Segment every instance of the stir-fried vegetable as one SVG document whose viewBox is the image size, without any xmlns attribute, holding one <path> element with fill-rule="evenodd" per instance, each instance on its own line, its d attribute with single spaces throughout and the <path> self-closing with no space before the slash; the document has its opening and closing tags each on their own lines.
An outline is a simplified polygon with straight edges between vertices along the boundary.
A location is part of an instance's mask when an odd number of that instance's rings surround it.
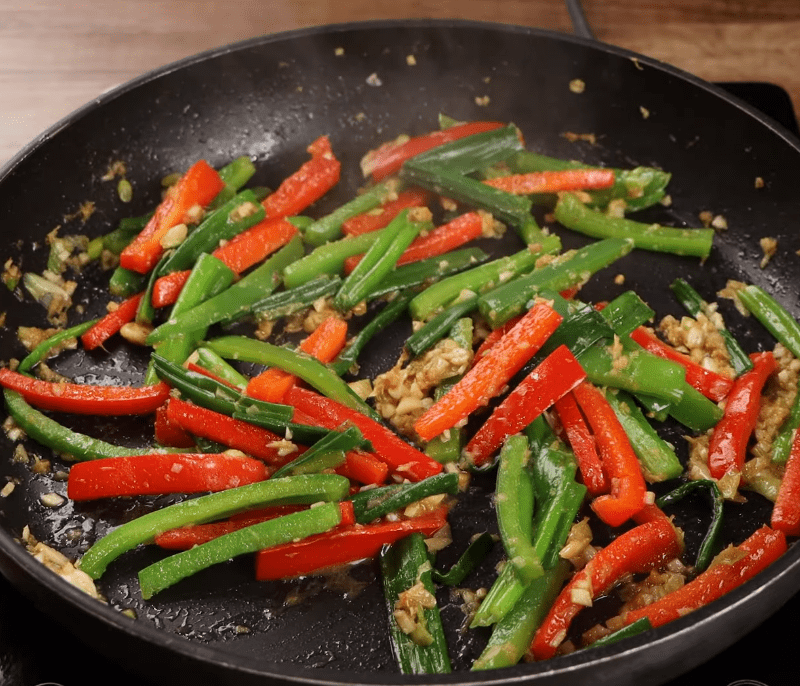
<svg viewBox="0 0 800 686">
<path fill-rule="evenodd" d="M 257 166 L 243 157 L 217 171 L 201 159 L 184 173 L 150 214 L 128 220 L 91 244 L 94 260 L 102 247 L 120 258 L 107 283 L 113 303 L 108 312 L 32 341 L 27 356 L 0 369 L 6 408 L 16 427 L 66 461 L 67 497 L 90 509 L 96 500 L 178 494 L 177 500 L 97 536 L 75 563 L 101 585 L 107 566 L 139 545 L 158 545 L 165 556 L 139 571 L 139 592 L 145 601 L 205 569 L 246 554 L 254 558 L 255 577 L 266 582 L 323 573 L 373 559 L 385 592 L 387 625 L 401 673 L 450 672 L 450 639 L 439 612 L 437 589 L 476 584 L 476 571 L 493 551 L 504 558 L 464 630 L 489 633 L 474 671 L 514 665 L 527 654 L 540 661 L 582 646 L 572 620 L 602 594 L 630 591 L 634 574 L 679 574 L 681 583 L 626 604 L 589 634 L 598 646 L 625 639 L 705 605 L 751 578 L 786 550 L 786 538 L 800 536 L 800 407 L 795 356 L 800 355 L 800 326 L 777 300 L 755 285 L 731 283 L 727 294 L 752 313 L 782 347 L 745 353 L 708 299 L 682 278 L 670 285 L 690 317 L 672 328 L 631 290 L 608 302 L 584 302 L 579 291 L 593 276 L 638 250 L 660 251 L 700 263 L 714 251 L 714 232 L 639 221 L 634 215 L 664 198 L 670 174 L 652 168 L 616 169 L 551 158 L 528 150 L 517 127 L 496 122 L 450 123 L 440 131 L 383 144 L 360 161 L 368 185 L 322 215 L 313 205 L 339 184 L 342 163 L 325 135 L 310 144 L 309 159 L 271 192 L 246 187 Z M 95 360 L 121 336 L 146 352 L 148 368 L 140 385 L 101 385 L 54 376 L 45 362 L 71 344 Z M 153 417 L 152 446 L 131 448 L 72 431 L 59 415 Z M 490 518 L 442 571 L 436 555 L 462 526 L 458 506 L 474 477 L 490 484 Z M 739 544 L 721 551 L 724 516 L 747 488 L 774 496 L 771 517 Z M 710 494 L 709 525 L 700 543 L 685 544 L 679 512 L 697 489 Z M 410 322 L 399 358 L 385 360 L 384 332 Z M 780 421 L 766 421 L 775 384 L 796 394 L 783 402 Z M 713 351 L 701 347 L 686 331 L 703 323 L 720 341 Z M 663 437 L 659 428 L 668 420 L 685 433 L 690 455 Z M 596 239 L 569 250 L 562 248 L 561 228 Z M 491 245 L 508 227 L 517 242 L 502 254 Z M 363 374 L 358 365 L 378 357 L 384 367 Z M 540 207 L 552 209 L 552 226 L 540 229 Z M 755 433 L 763 454 L 753 460 L 749 446 Z"/>
</svg>

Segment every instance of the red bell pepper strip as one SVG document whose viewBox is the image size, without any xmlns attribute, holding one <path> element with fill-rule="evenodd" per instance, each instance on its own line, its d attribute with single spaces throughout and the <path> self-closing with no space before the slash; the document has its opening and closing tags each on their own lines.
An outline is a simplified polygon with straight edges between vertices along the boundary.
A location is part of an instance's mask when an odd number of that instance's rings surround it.
<svg viewBox="0 0 800 686">
<path fill-rule="evenodd" d="M 378 230 L 387 226 L 402 210 L 415 207 L 423 207 L 428 203 L 429 193 L 423 189 L 414 187 L 399 193 L 396 199 L 388 201 L 374 210 L 351 217 L 343 222 L 341 229 L 343 234 L 353 236 Z"/>
<path fill-rule="evenodd" d="M 644 327 L 638 327 L 629 335 L 633 340 L 650 352 L 663 358 L 677 362 L 683 366 L 686 371 L 686 381 L 708 398 L 716 402 L 723 400 L 728 394 L 734 385 L 733 379 L 707 369 L 696 363 L 687 355 L 682 353 L 663 341 L 659 339 Z"/>
<path fill-rule="evenodd" d="M 295 226 L 283 218 L 265 219 L 239 234 L 215 250 L 212 254 L 219 259 L 235 273 L 240 274 L 288 243 L 299 232 Z M 191 270 L 183 270 L 159 277 L 154 284 L 152 295 L 152 304 L 158 308 L 174 304 L 189 276 Z"/>
<path fill-rule="evenodd" d="M 284 180 L 277 189 L 262 201 L 268 218 L 286 217 L 298 214 L 321 197 L 339 181 L 341 165 L 332 152 L 328 136 L 321 136 L 306 149 L 312 157 L 293 174 Z"/>
<path fill-rule="evenodd" d="M 742 374 L 736 379 L 733 387 L 728 395 L 723 416 L 713 429 L 709 443 L 708 454 L 708 463 L 711 476 L 717 480 L 727 473 L 741 471 L 745 461 L 748 442 L 756 424 L 760 408 L 761 392 L 768 378 L 776 368 L 777 364 L 771 351 L 754 353 L 749 356 L 754 365 L 751 370 Z"/>
<path fill-rule="evenodd" d="M 184 270 L 171 273 L 157 278 L 153 287 L 151 297 L 151 302 L 155 308 L 162 308 L 174 304 L 177 300 L 180 293 L 189 277 L 191 270 Z"/>
<path fill-rule="evenodd" d="M 361 167 L 364 177 L 371 176 L 374 181 L 379 181 L 398 172 L 405 161 L 421 153 L 443 144 L 468 136 L 482 132 L 501 128 L 504 124 L 497 122 L 489 122 L 477 121 L 454 126 L 445 130 L 435 131 L 421 136 L 413 137 L 402 143 L 392 142 L 385 143 L 377 148 L 368 152 L 361 160 Z"/>
<path fill-rule="evenodd" d="M 130 297 L 123 301 L 113 310 L 109 312 L 90 328 L 81 335 L 81 341 L 84 348 L 88 350 L 94 349 L 100 346 L 113 335 L 119 332 L 124 325 L 134 320 L 141 300 L 144 294 L 140 293 Z"/>
<path fill-rule="evenodd" d="M 167 193 L 144 228 L 130 244 L 124 248 L 120 256 L 120 266 L 138 273 L 147 273 L 153 268 L 164 251 L 161 240 L 170 229 L 184 222 L 184 217 L 190 209 L 198 205 L 205 208 L 224 187 L 224 183 L 217 172 L 205 160 L 198 160 Z"/>
<path fill-rule="evenodd" d="M 465 244 L 480 237 L 483 229 L 483 220 L 477 212 L 469 212 L 445 224 L 435 228 L 427 234 L 418 236 L 401 255 L 395 266 L 400 266 L 422 260 L 440 256 Z M 363 254 L 350 257 L 345 260 L 344 269 L 346 273 L 351 272 L 363 257 Z"/>
<path fill-rule="evenodd" d="M 361 413 L 315 392 L 295 385 L 285 396 L 284 402 L 295 408 L 302 414 L 304 422 L 333 430 L 345 425 L 355 425 L 372 445 L 375 455 L 387 464 L 390 471 L 413 481 L 419 481 L 442 471 L 442 465 L 403 440 L 390 429 Z M 295 421 L 301 421 L 300 417 L 295 416 Z"/>
<path fill-rule="evenodd" d="M 577 572 L 560 593 L 533 638 L 530 650 L 536 660 L 545 660 L 553 657 L 566 636 L 574 617 L 594 600 L 605 593 L 624 576 L 631 573 L 648 571 L 657 567 L 680 554 L 682 546 L 675 529 L 666 518 L 636 526 L 622 534 L 596 553 L 584 568 Z"/>
<path fill-rule="evenodd" d="M 155 454 L 106 458 L 73 464 L 70 469 L 67 488 L 67 496 L 76 502 L 103 498 L 180 493 L 216 492 L 264 480 L 267 476 L 267 468 L 262 461 L 241 455 L 193 453 L 155 453 Z"/>
<path fill-rule="evenodd" d="M 566 191 L 594 190 L 607 188 L 613 186 L 615 182 L 615 174 L 613 169 L 572 169 L 534 172 L 504 176 L 484 180 L 483 183 L 503 191 L 518 195 L 525 195 L 541 193 L 557 193 Z"/>
<path fill-rule="evenodd" d="M 619 526 L 635 515 L 644 507 L 647 489 L 638 460 L 625 431 L 603 393 L 588 381 L 584 381 L 572 391 L 594 436 L 603 468 L 610 483 L 611 490 L 610 494 L 600 495 L 592 501 L 591 507 L 602 520 L 611 526 Z"/>
<path fill-rule="evenodd" d="M 154 427 L 155 439 L 160 445 L 184 449 L 189 449 L 195 447 L 195 442 L 191 435 L 180 426 L 170 421 L 167 412 L 168 406 L 168 402 L 162 405 L 156 410 Z"/>
<path fill-rule="evenodd" d="M 282 437 L 269 430 L 187 402 L 173 397 L 168 401 L 167 416 L 169 421 L 181 427 L 190 434 L 211 440 L 265 461 L 272 466 L 281 466 L 297 455 L 297 451 L 287 455 L 280 448 L 285 445 Z"/>
<path fill-rule="evenodd" d="M 413 427 L 422 439 L 428 441 L 454 426 L 479 407 L 486 404 L 492 398 L 498 395 L 508 382 L 537 351 L 562 321 L 563 317 L 545 303 L 537 303 L 471 368 L 452 388 L 418 418 Z"/>
<path fill-rule="evenodd" d="M 4 368 L 0 370 L 0 386 L 20 393 L 29 404 L 42 409 L 67 413 L 111 416 L 128 415 L 140 415 L 152 413 L 168 399 L 170 390 L 164 382 L 138 387 L 128 386 L 103 386 L 62 382 L 51 382 L 33 378 Z"/>
<path fill-rule="evenodd" d="M 321 362 L 328 363 L 332 361 L 346 345 L 348 328 L 347 322 L 336 317 L 328 317 L 307 337 L 298 346 L 300 351 L 312 356 Z M 289 389 L 296 383 L 298 377 L 283 370 L 273 367 L 267 369 L 251 379 L 246 389 L 246 394 L 264 401 L 280 403 Z"/>
<path fill-rule="evenodd" d="M 519 322 L 523 315 L 516 315 L 508 320 L 498 327 L 492 330 L 481 343 L 475 352 L 472 363 L 473 365 L 487 353 L 499 340 Z"/>
<path fill-rule="evenodd" d="M 688 583 L 646 606 L 627 613 L 623 619 L 626 625 L 646 616 L 654 628 L 683 616 L 721 597 L 757 574 L 778 559 L 787 549 L 786 538 L 784 532 L 774 530 L 764 525 L 737 547 L 745 556 L 731 563 L 723 562 L 714 564 Z"/>
<path fill-rule="evenodd" d="M 288 243 L 298 232 L 298 228 L 283 218 L 275 218 L 264 220 L 239 234 L 215 250 L 212 254 L 219 259 L 235 273 L 240 274 L 246 270 Z"/>
<path fill-rule="evenodd" d="M 609 485 L 597 449 L 595 439 L 589 428 L 573 393 L 568 393 L 555 403 L 555 409 L 565 438 L 574 453 L 583 482 L 591 496 L 597 496 L 609 492 Z"/>
<path fill-rule="evenodd" d="M 577 360 L 567 347 L 562 345 L 557 348 L 551 353 L 509 393 L 474 435 L 466 445 L 464 453 L 474 466 L 483 466 L 501 446 L 506 438 L 519 432 L 561 397 L 568 393 L 586 377 L 586 373 Z"/>
<path fill-rule="evenodd" d="M 275 580 L 311 574 L 330 567 L 354 562 L 376 556 L 383 546 L 394 542 L 412 533 L 419 532 L 430 537 L 446 524 L 446 508 L 440 508 L 432 513 L 400 521 L 340 526 L 328 532 L 312 536 L 299 541 L 277 546 L 260 551 L 256 555 L 256 578 L 260 580 Z"/>
<path fill-rule="evenodd" d="M 335 470 L 336 473 L 346 477 L 353 481 L 366 485 L 378 485 L 383 484 L 387 481 L 389 473 L 388 465 L 374 454 L 359 450 L 346 452 L 346 461 Z"/>
<path fill-rule="evenodd" d="M 772 528 L 782 531 L 788 536 L 800 536 L 800 431 L 797 431 L 793 440 L 771 516 L 771 524 Z"/>
</svg>

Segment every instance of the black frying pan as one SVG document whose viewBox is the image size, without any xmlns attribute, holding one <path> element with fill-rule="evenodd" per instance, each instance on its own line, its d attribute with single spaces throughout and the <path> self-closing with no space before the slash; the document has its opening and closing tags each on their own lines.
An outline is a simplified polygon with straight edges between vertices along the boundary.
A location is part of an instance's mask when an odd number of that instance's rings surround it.
<svg viewBox="0 0 800 686">
<path fill-rule="evenodd" d="M 764 285 L 798 315 L 797 216 L 796 180 L 800 177 L 800 143 L 786 131 L 715 87 L 649 59 L 584 39 L 517 27 L 464 22 L 408 21 L 308 29 L 244 42 L 168 66 L 109 93 L 55 126 L 11 161 L 0 174 L 0 222 L 11 251 L 26 270 L 41 271 L 45 258 L 43 236 L 58 224 L 97 235 L 109 229 L 119 217 L 143 213 L 158 200 L 158 179 L 202 156 L 217 166 L 243 153 L 257 158 L 259 184 L 274 185 L 306 158 L 305 146 L 320 134 L 329 134 L 346 170 L 341 187 L 327 202 L 331 205 L 351 196 L 360 181 L 356 161 L 365 150 L 400 133 L 418 133 L 434 128 L 439 111 L 461 119 L 492 118 L 514 121 L 525 133 L 529 147 L 554 155 L 613 165 L 655 164 L 673 172 L 671 207 L 651 211 L 653 219 L 694 226 L 702 209 L 725 215 L 731 228 L 720 237 L 708 263 L 638 252 L 597 278 L 585 292 L 587 299 L 634 288 L 661 314 L 680 312 L 665 285 L 679 274 L 710 298 L 731 277 Z M 38 539 L 76 555 L 113 524 L 165 501 L 46 509 L 37 496 L 65 486 L 6 459 L 1 472 L 21 483 L 1 504 L 0 558 L 4 575 L 36 604 L 121 666 L 164 684 L 193 677 L 201 683 L 391 684 L 413 683 L 659 684 L 698 665 L 743 636 L 782 605 L 799 587 L 800 554 L 796 546 L 761 576 L 720 601 L 681 620 L 615 646 L 500 671 L 473 674 L 466 670 L 487 636 L 473 632 L 461 637 L 458 604 L 442 599 L 457 672 L 447 676 L 413 679 L 397 675 L 393 665 L 376 583 L 353 595 L 315 579 L 270 585 L 255 583 L 249 560 L 239 560 L 199 575 L 144 604 L 135 581 L 135 571 L 159 556 L 158 550 L 136 550 L 111 566 L 103 587 L 111 604 L 93 602 L 40 566 L 15 541 L 26 523 Z M 45 325 L 41 310 L 6 293 L 0 309 L 9 313 L 1 338 L 5 357 L 22 354 L 14 335 L 18 324 Z M 728 517 L 727 540 L 740 542 L 766 518 L 769 506 L 755 495 Z M 141 360 L 112 345 L 109 359 L 95 370 L 100 377 L 136 381 Z M 110 183 L 99 180 L 111 160 L 123 159 L 135 190 L 133 203 L 122 207 Z M 112 440 L 144 443 L 152 431 L 147 425 L 74 425 Z M 492 520 L 484 492 L 479 487 L 463 506 L 464 537 Z M 370 368 L 390 365 L 409 330 L 399 327 L 368 353 Z M 89 273 L 77 296 L 88 317 L 103 311 L 102 277 Z M 726 309 L 731 327 L 751 351 L 773 345 L 763 332 Z M 758 238 L 767 235 L 779 238 L 779 253 L 761 270 Z M 95 200 L 97 209 L 85 226 L 63 219 L 85 200 Z M 69 374 L 84 364 L 82 352 L 64 356 L 60 369 Z M 690 541 L 702 528 L 700 509 L 685 516 Z M 597 144 L 568 142 L 565 131 L 597 134 Z M 352 574 L 359 581 L 374 581 L 374 568 L 365 563 Z M 490 559 L 473 584 L 488 584 L 492 577 Z M 585 93 L 573 94 L 568 83 L 578 77 L 586 83 Z M 290 592 L 302 600 L 290 608 L 283 603 Z M 625 273 L 625 287 L 613 285 L 614 274 Z M 564 233 L 565 245 L 577 245 L 581 239 Z M 755 189 L 754 178 L 763 177 L 766 187 Z M 133 609 L 136 620 L 120 612 Z"/>
</svg>

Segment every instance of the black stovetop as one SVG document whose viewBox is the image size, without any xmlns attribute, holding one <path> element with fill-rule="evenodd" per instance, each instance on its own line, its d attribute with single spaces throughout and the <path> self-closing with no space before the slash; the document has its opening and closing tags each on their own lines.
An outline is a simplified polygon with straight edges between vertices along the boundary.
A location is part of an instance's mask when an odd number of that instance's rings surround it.
<svg viewBox="0 0 800 686">
<path fill-rule="evenodd" d="M 76 636 L 65 636 L 49 617 L 37 610 L 0 575 L 0 686 L 77 686 L 91 681 L 118 686 L 152 686 L 139 676 L 123 673 L 120 668 L 100 655 L 94 655 Z M 795 632 L 786 630 L 800 614 L 800 593 L 777 613 L 737 643 L 700 667 L 663 686 L 677 686 L 689 683 L 698 683 L 713 686 L 785 686 L 797 683 L 796 650 Z M 726 83 L 719 84 L 740 98 L 755 106 L 794 133 L 800 136 L 800 131 L 790 98 L 782 88 L 768 83 Z M 58 645 L 57 654 L 53 653 L 52 645 Z"/>
</svg>

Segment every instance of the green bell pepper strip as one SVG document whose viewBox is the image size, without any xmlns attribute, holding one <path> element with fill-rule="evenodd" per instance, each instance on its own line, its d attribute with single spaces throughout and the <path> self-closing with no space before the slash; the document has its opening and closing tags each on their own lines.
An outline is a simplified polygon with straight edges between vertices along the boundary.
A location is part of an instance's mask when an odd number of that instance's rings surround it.
<svg viewBox="0 0 800 686">
<path fill-rule="evenodd" d="M 527 440 L 522 434 L 507 438 L 499 455 L 496 490 L 494 498 L 500 536 L 507 554 L 509 561 L 522 584 L 526 585 L 543 573 L 541 560 L 532 543 L 532 525 L 534 502 L 534 493 L 532 477 L 526 468 L 530 453 Z"/>
<path fill-rule="evenodd" d="M 333 474 L 299 475 L 277 480 L 268 480 L 185 500 L 146 514 L 119 526 L 94 543 L 78 562 L 79 568 L 94 579 L 100 578 L 110 563 L 126 552 L 141 544 L 151 543 L 158 534 L 173 528 L 191 524 L 198 524 L 224 518 L 241 511 L 271 505 L 298 504 L 311 504 L 321 501 L 338 501 L 345 497 L 349 489 L 349 481 L 344 477 Z"/>
<path fill-rule="evenodd" d="M 410 210 L 403 210 L 385 228 L 378 239 L 371 245 L 362 258 L 344 280 L 334 298 L 333 303 L 334 307 L 341 312 L 347 312 L 366 299 L 371 293 L 392 270 L 400 257 L 424 227 L 433 227 L 430 222 L 415 221 L 410 218 Z"/>
<path fill-rule="evenodd" d="M 219 355 L 203 346 L 196 348 L 192 357 L 192 361 L 199 366 L 232 385 L 243 391 L 246 387 L 248 383 L 248 379 Z"/>
<path fill-rule="evenodd" d="M 509 667 L 518 663 L 528 650 L 535 632 L 544 619 L 567 578 L 571 567 L 567 561 L 561 560 L 553 567 L 546 570 L 542 576 L 532 581 L 524 590 L 521 596 L 506 615 L 497 622 L 483 651 L 470 668 L 474 671 Z"/>
<path fill-rule="evenodd" d="M 627 336 L 640 326 L 653 319 L 655 313 L 634 291 L 626 291 L 609 302 L 602 310 L 603 316 L 615 332 L 621 336 Z"/>
<path fill-rule="evenodd" d="M 713 245 L 714 229 L 696 228 L 684 229 L 664 226 L 659 224 L 648 224 L 625 218 L 614 217 L 587 207 L 574 193 L 562 193 L 554 209 L 555 219 L 565 227 L 582 234 L 596 238 L 627 238 L 633 240 L 636 248 L 679 255 L 699 257 L 704 259 L 709 256 Z"/>
<path fill-rule="evenodd" d="M 143 296 L 139 302 L 135 317 L 135 322 L 140 324 L 147 325 L 152 324 L 155 314 L 156 309 L 152 301 L 152 296 L 156 281 L 163 273 L 162 268 L 169 256 L 170 252 L 165 252 L 152 269 L 147 276 L 147 280 Z"/>
<path fill-rule="evenodd" d="M 624 238 L 608 238 L 575 250 L 565 252 L 550 263 L 499 286 L 481 297 L 478 309 L 494 328 L 499 326 L 513 317 L 525 311 L 529 302 L 542 290 L 560 291 L 566 288 L 585 283 L 592 275 L 630 253 L 634 246 L 633 242 Z"/>
<path fill-rule="evenodd" d="M 328 502 L 311 508 L 255 524 L 218 537 L 179 553 L 174 554 L 139 571 L 138 575 L 142 596 L 146 600 L 159 592 L 200 571 L 239 556 L 325 532 L 341 523 L 341 512 L 337 503 Z"/>
<path fill-rule="evenodd" d="M 28 404 L 20 394 L 5 388 L 3 392 L 8 413 L 27 436 L 57 453 L 76 461 L 83 461 L 111 457 L 150 454 L 156 452 L 167 452 L 160 449 L 146 448 L 142 449 L 117 446 L 74 431 L 60 424 Z"/>
<path fill-rule="evenodd" d="M 488 254 L 479 248 L 472 247 L 452 251 L 443 255 L 402 265 L 389 272 L 368 294 L 368 299 L 372 300 L 386 295 L 418 286 L 429 285 L 444 278 L 486 262 L 489 258 Z"/>
<path fill-rule="evenodd" d="M 340 466 L 346 460 L 346 452 L 362 447 L 367 443 L 360 431 L 355 427 L 350 427 L 341 432 L 332 431 L 315 443 L 312 447 L 301 454 L 275 471 L 270 478 L 281 478 L 299 474 L 316 473 L 323 470 Z"/>
<path fill-rule="evenodd" d="M 296 235 L 292 240 L 258 267 L 221 293 L 186 311 L 178 317 L 169 319 L 151 332 L 147 339 L 148 345 L 154 345 L 175 335 L 179 335 L 202 329 L 223 321 L 229 321 L 252 314 L 252 306 L 274 291 L 281 282 L 281 275 L 286 266 L 299 259 L 303 252 L 302 240 Z"/>
<path fill-rule="evenodd" d="M 409 311 L 415 320 L 425 320 L 434 313 L 455 301 L 464 290 L 479 294 L 495 287 L 534 268 L 537 260 L 543 255 L 557 253 L 562 246 L 557 236 L 548 236 L 542 242 L 524 249 L 508 256 L 501 257 L 445 278 L 429 287 L 416 296 L 409 306 Z"/>
<path fill-rule="evenodd" d="M 700 314 L 704 314 L 710 318 L 711 312 L 709 305 L 691 285 L 683 279 L 677 278 L 670 287 L 677 299 L 692 317 L 697 318 Z M 753 368 L 753 364 L 748 355 L 728 329 L 724 327 L 718 327 L 718 331 L 723 338 L 731 360 L 731 365 L 738 375 Z"/>
<path fill-rule="evenodd" d="M 233 282 L 237 275 L 219 259 L 208 253 L 202 253 L 197 260 L 170 313 L 171 318 L 178 318 L 185 312 L 226 290 Z M 205 337 L 206 329 L 199 329 L 169 338 L 158 345 L 158 354 L 163 358 L 181 364 L 186 360 L 197 345 Z"/>
<path fill-rule="evenodd" d="M 533 516 L 533 547 L 540 559 L 545 570 L 552 569 L 559 561 L 558 554 L 566 540 L 576 515 L 584 500 L 587 488 L 575 480 L 577 467 L 574 456 L 554 435 L 541 416 L 525 429 L 525 434 L 531 447 L 530 469 L 534 488 L 534 498 L 539 504 Z M 470 627 L 488 626 L 499 622 L 507 615 L 526 592 L 526 586 L 522 584 L 510 565 L 506 565 L 501 571 L 475 614 Z"/>
<path fill-rule="evenodd" d="M 418 481 L 379 487 L 361 491 L 349 497 L 353 504 L 355 519 L 356 523 L 365 524 L 371 522 L 392 512 L 398 511 L 413 503 L 433 495 L 444 494 L 457 495 L 459 487 L 459 476 L 454 473 L 441 473 Z"/>
<path fill-rule="evenodd" d="M 706 533 L 699 547 L 694 569 L 699 573 L 707 569 L 720 547 L 720 541 L 724 515 L 724 498 L 716 482 L 712 480 L 696 480 L 685 483 L 668 493 L 663 495 L 656 500 L 657 507 L 664 508 L 678 502 L 689 493 L 702 489 L 706 490 L 712 505 L 712 518 Z"/>
<path fill-rule="evenodd" d="M 147 275 L 141 274 L 118 266 L 113 272 L 109 280 L 109 292 L 113 295 L 121 297 L 129 297 L 140 292 L 146 287 L 148 280 Z"/>
<path fill-rule="evenodd" d="M 655 168 L 642 166 L 631 169 L 614 168 L 615 182 L 611 188 L 587 192 L 590 199 L 587 204 L 593 207 L 606 207 L 611 200 L 622 199 L 626 202 L 625 213 L 641 210 L 656 204 L 664 198 L 666 188 L 671 178 L 671 174 Z M 511 173 L 522 174 L 543 171 L 557 171 L 571 169 L 593 168 L 592 165 L 550 157 L 524 149 L 506 160 L 507 167 Z M 543 202 L 554 205 L 557 197 L 553 195 L 534 196 L 534 202 Z"/>
<path fill-rule="evenodd" d="M 523 148 L 518 129 L 513 124 L 509 125 L 470 135 L 440 145 L 414 156 L 406 165 L 431 165 L 464 174 L 470 174 L 484 169 L 498 162 L 505 160 Z"/>
<path fill-rule="evenodd" d="M 781 465 L 785 464 L 788 459 L 796 432 L 800 426 L 800 386 L 796 389 L 795 396 L 790 411 L 773 440 L 772 447 L 772 462 Z"/>
<path fill-rule="evenodd" d="M 315 221 L 304 229 L 302 229 L 305 242 L 313 246 L 319 246 L 334 240 L 340 236 L 342 224 L 349 218 L 366 212 L 379 206 L 389 200 L 398 190 L 396 181 L 389 181 L 373 186 L 337 208 L 327 215 Z"/>
<path fill-rule="evenodd" d="M 149 213 L 139 217 L 127 217 L 120 220 L 116 228 L 101 237 L 102 244 L 102 248 L 118 256 L 122 251 L 146 225 L 153 213 Z"/>
<path fill-rule="evenodd" d="M 456 562 L 445 572 L 436 569 L 432 569 L 432 580 L 437 583 L 452 587 L 457 586 L 484 560 L 495 544 L 495 539 L 493 535 L 487 532 L 483 532 L 472 540 Z"/>
<path fill-rule="evenodd" d="M 408 290 L 400 293 L 390 301 L 375 315 L 367 323 L 347 344 L 334 361 L 327 366 L 339 376 L 343 376 L 357 364 L 358 357 L 363 349 L 373 337 L 399 318 L 406 310 L 409 302 L 414 295 L 414 291 Z"/>
<path fill-rule="evenodd" d="M 252 305 L 252 310 L 256 319 L 260 321 L 273 321 L 290 315 L 309 307 L 320 298 L 331 296 L 336 293 L 342 282 L 338 276 L 323 275 L 294 288 L 273 293 Z"/>
<path fill-rule="evenodd" d="M 782 344 L 796 357 L 800 357 L 800 323 L 772 296 L 757 285 L 749 285 L 735 292 L 738 299 L 755 318 Z"/>
<path fill-rule="evenodd" d="M 381 574 L 393 650 L 401 673 L 412 674 L 449 673 L 452 669 L 438 606 L 418 609 L 417 630 L 408 636 L 400 628 L 394 616 L 395 605 L 401 593 L 421 582 L 427 591 L 433 595 L 434 591 L 427 551 L 422 534 L 414 533 L 383 549 L 380 555 Z"/>
<path fill-rule="evenodd" d="M 256 171 L 255 165 L 248 156 L 240 156 L 219 169 L 218 173 L 225 185 L 209 205 L 209 210 L 215 210 L 233 198 L 236 194 L 252 177 Z"/>
<path fill-rule="evenodd" d="M 623 639 L 638 635 L 653 628 L 651 623 L 648 617 L 642 617 L 642 618 L 597 640 L 587 648 L 601 647 L 611 645 Z"/>
<path fill-rule="evenodd" d="M 381 421 L 378 413 L 366 403 L 338 376 L 328 367 L 311 356 L 262 341 L 241 336 L 225 336 L 205 342 L 205 346 L 227 359 L 232 359 L 272 366 L 282 369 L 300 378 L 322 394 L 377 421 Z"/>
<path fill-rule="evenodd" d="M 473 293 L 464 292 L 462 297 L 456 302 L 451 304 L 445 309 L 435 315 L 422 326 L 411 334 L 407 340 L 405 346 L 415 358 L 435 345 L 440 340 L 451 330 L 455 323 L 468 314 L 476 310 L 478 306 L 478 296 Z"/>
<path fill-rule="evenodd" d="M 38 345 L 18 364 L 17 371 L 21 373 L 26 373 L 37 364 L 48 356 L 48 353 L 55 347 L 65 342 L 78 337 L 94 325 L 99 320 L 96 319 L 81 323 L 58 332 L 49 337 Z"/>
<path fill-rule="evenodd" d="M 629 438 L 647 479 L 652 482 L 658 482 L 676 478 L 683 472 L 683 468 L 673 448 L 658 434 L 632 397 L 622 391 L 606 389 L 604 394 Z"/>
<path fill-rule="evenodd" d="M 186 238 L 170 255 L 161 267 L 161 275 L 190 268 L 201 254 L 213 252 L 223 240 L 228 240 L 261 221 L 265 215 L 265 210 L 251 190 L 245 190 L 210 213 L 190 232 Z M 244 216 L 240 216 L 241 208 L 246 205 L 252 210 Z"/>
<path fill-rule="evenodd" d="M 714 426 L 722 417 L 723 411 L 717 404 L 707 398 L 685 380 L 685 371 L 676 364 L 672 374 L 675 386 L 671 389 L 676 392 L 671 399 L 662 394 L 654 393 L 651 385 L 648 391 L 642 385 L 638 388 L 616 384 L 612 382 L 601 384 L 629 391 L 654 415 L 661 411 L 671 416 L 686 427 L 696 431 L 704 431 Z M 605 307 L 600 313 L 618 336 L 623 355 L 629 360 L 636 359 L 646 359 L 646 355 L 642 358 L 642 353 L 651 354 L 625 334 L 628 325 L 623 323 L 622 328 L 616 329 L 621 319 L 613 317 L 613 309 L 607 312 Z M 661 365 L 666 372 L 669 365 Z M 653 359 L 647 364 L 658 364 Z M 666 401 L 666 406 L 659 405 L 661 401 Z M 622 367 L 628 372 L 628 363 Z M 583 362 L 585 358 L 579 358 Z"/>
<path fill-rule="evenodd" d="M 354 236 L 349 236 L 318 246 L 308 253 L 287 264 L 283 272 L 283 280 L 285 288 L 293 289 L 323 274 L 340 275 L 343 271 L 345 262 L 348 257 L 365 253 L 374 242 L 378 241 L 387 227 L 378 230 Z"/>
</svg>

